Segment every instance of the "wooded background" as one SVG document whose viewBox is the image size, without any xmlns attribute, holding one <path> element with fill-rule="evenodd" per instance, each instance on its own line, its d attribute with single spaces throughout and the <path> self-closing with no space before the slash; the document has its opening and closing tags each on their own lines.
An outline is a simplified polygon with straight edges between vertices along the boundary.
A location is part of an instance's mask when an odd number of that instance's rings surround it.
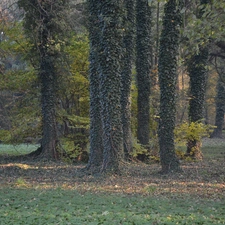
<svg viewBox="0 0 225 225">
<path fill-rule="evenodd" d="M 103 4 L 99 1 L 54 1 L 2 0 L 0 5 L 0 140 L 4 143 L 40 143 L 45 157 L 60 158 L 64 156 L 77 160 L 85 154 L 89 155 L 88 168 L 94 170 L 99 167 L 103 170 L 117 170 L 121 158 L 135 157 L 145 162 L 150 156 L 161 157 L 162 171 L 177 170 L 178 165 L 174 140 L 174 129 L 183 124 L 199 123 L 203 124 L 217 125 L 210 137 L 222 137 L 224 118 L 224 85 L 225 33 L 224 29 L 225 11 L 225 2 L 212 0 L 198 1 L 178 0 L 159 1 L 139 0 L 112 1 L 108 0 Z M 199 146 L 199 138 L 192 133 L 192 138 L 187 139 L 187 155 L 201 158 L 201 154 L 192 154 Z M 174 168 L 169 168 L 170 163 L 174 161 Z M 197 127 L 197 133 L 202 132 Z M 182 133 L 187 132 L 183 127 Z M 204 127 L 204 132 L 209 128 Z"/>
</svg>

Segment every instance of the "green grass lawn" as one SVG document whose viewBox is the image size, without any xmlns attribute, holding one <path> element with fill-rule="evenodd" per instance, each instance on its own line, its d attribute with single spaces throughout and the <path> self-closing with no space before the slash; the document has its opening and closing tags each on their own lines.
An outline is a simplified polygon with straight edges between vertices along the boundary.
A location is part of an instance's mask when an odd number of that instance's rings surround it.
<svg viewBox="0 0 225 225">
<path fill-rule="evenodd" d="M 204 156 L 205 157 L 209 159 L 224 159 L 225 155 L 225 139 L 215 138 L 213 139 L 203 139 L 202 151 Z"/>
<path fill-rule="evenodd" d="M 217 201 L 198 199 L 189 199 L 187 195 L 184 199 L 171 199 L 160 197 L 131 196 L 119 194 L 90 194 L 92 193 L 81 194 L 75 191 L 58 189 L 48 190 L 18 189 L 2 189 L 0 192 L 0 224 L 3 225 L 53 225 L 62 224 L 98 225 L 103 224 L 116 225 L 120 224 L 125 225 L 131 225 L 172 224 L 184 224 L 189 225 L 206 224 L 210 225 L 215 224 L 225 224 L 225 205 L 223 201 L 218 199 Z"/>
<path fill-rule="evenodd" d="M 20 144 L 16 145 L 4 144 L 0 144 L 0 155 L 20 155 L 29 153 L 36 150 L 39 146 L 40 145 L 30 144 Z"/>
<path fill-rule="evenodd" d="M 114 175 L 110 176 L 93 176 L 89 174 L 84 174 L 80 170 L 84 165 L 67 164 L 62 162 L 57 162 L 33 161 L 28 159 L 21 161 L 4 161 L 4 156 L 0 165 L 0 225 L 114 225 L 173 225 L 177 224 L 182 225 L 211 225 L 216 224 L 220 225 L 225 224 L 225 176 L 224 157 L 225 141 L 217 140 L 208 140 L 204 143 L 202 151 L 205 156 L 202 162 L 182 162 L 183 173 L 179 174 L 163 175 L 159 175 L 160 168 L 160 164 L 149 164 L 151 165 L 130 163 L 124 166 L 123 173 L 119 176 Z M 34 145 L 20 145 L 16 146 L 8 145 L 0 145 L 0 154 L 16 155 L 21 154 L 28 153 L 35 150 L 38 146 Z"/>
</svg>

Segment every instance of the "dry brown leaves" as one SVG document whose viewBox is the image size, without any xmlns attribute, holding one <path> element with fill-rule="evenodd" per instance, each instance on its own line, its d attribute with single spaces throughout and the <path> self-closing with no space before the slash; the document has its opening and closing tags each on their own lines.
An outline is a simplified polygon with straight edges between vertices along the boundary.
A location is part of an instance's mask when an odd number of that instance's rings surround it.
<svg viewBox="0 0 225 225">
<path fill-rule="evenodd" d="M 216 159 L 205 159 L 201 162 L 182 162 L 181 164 L 183 172 L 174 174 L 162 175 L 159 173 L 161 168 L 159 164 L 148 165 L 140 163 L 124 163 L 123 166 L 121 176 L 113 175 L 109 176 L 103 175 L 95 175 L 87 174 L 82 170 L 85 166 L 84 164 L 74 165 L 70 165 L 63 163 L 48 162 L 48 163 L 29 161 L 24 161 L 9 163 L 3 161 L 0 165 L 0 187 L 6 187 L 45 188 L 55 188 L 72 189 L 81 192 L 89 191 L 94 193 L 101 192 L 119 193 L 135 195 L 135 194 L 170 197 L 172 196 L 187 197 L 187 196 L 204 198 L 217 199 L 225 198 L 225 159 L 223 154 L 221 152 L 221 157 Z M 21 180 L 23 181 L 23 185 L 21 187 Z"/>
</svg>

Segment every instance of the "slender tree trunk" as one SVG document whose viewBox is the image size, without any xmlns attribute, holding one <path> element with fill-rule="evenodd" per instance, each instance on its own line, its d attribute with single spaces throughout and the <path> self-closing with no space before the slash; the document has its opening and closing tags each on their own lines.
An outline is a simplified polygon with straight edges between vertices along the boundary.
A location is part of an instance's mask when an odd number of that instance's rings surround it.
<svg viewBox="0 0 225 225">
<path fill-rule="evenodd" d="M 207 71 L 205 68 L 206 64 L 207 66 L 208 52 L 208 47 L 207 47 L 200 49 L 199 54 L 192 57 L 189 63 L 188 64 L 188 71 L 190 78 L 190 92 L 189 111 L 188 115 L 189 117 L 189 122 L 203 122 L 204 116 L 204 105 L 206 86 L 207 75 Z M 199 141 L 195 140 L 189 140 L 187 144 L 187 155 L 192 157 L 193 158 L 200 160 L 202 159 L 202 155 Z"/>
<path fill-rule="evenodd" d="M 160 157 L 162 169 L 162 173 L 166 173 L 180 170 L 179 160 L 177 158 L 175 153 L 174 136 L 175 121 L 176 107 L 176 99 L 175 101 L 177 78 L 177 59 L 180 35 L 179 27 L 180 23 L 180 18 L 179 7 L 176 0 L 169 0 L 165 5 L 164 11 L 163 26 L 160 40 L 159 61 L 159 69 L 160 99 L 160 110 L 159 133 Z"/>
<path fill-rule="evenodd" d="M 99 59 L 99 55 L 100 33 L 100 27 L 98 15 L 99 5 L 99 0 L 88 0 L 89 18 L 89 27 L 90 49 L 90 55 L 89 59 L 90 63 L 89 69 L 90 91 L 90 153 L 89 160 L 87 168 L 94 172 L 99 169 L 102 164 L 103 160 L 103 147 L 102 136 L 103 132 L 102 130 L 101 115 L 100 113 L 101 111 L 99 81 L 99 72 L 100 66 L 98 61 Z"/>
<path fill-rule="evenodd" d="M 204 105 L 205 95 L 207 76 L 207 71 L 205 67 L 207 65 L 208 53 L 208 47 L 200 49 L 198 55 L 194 55 L 191 59 L 188 64 L 188 71 L 190 78 L 190 92 L 189 113 L 189 118 L 190 122 L 196 122 L 202 120 L 204 117 Z"/>
<path fill-rule="evenodd" d="M 99 59 L 100 65 L 100 92 L 101 112 L 101 116 L 103 127 L 103 147 L 104 145 L 102 172 L 110 172 L 115 173 L 119 172 L 119 164 L 122 158 L 123 146 L 123 135 L 121 117 L 121 78 L 120 63 L 122 59 L 122 41 L 123 31 L 121 23 L 122 19 L 122 2 L 119 0 L 105 0 L 101 1 L 100 14 L 99 19 L 101 24 L 100 55 Z"/>
<path fill-rule="evenodd" d="M 208 46 L 200 46 L 200 48 L 199 53 L 193 56 L 192 56 L 187 65 L 187 69 L 190 77 L 190 90 L 189 113 L 189 122 L 201 122 L 204 118 L 204 106 L 205 96 L 207 77 L 207 71 L 206 67 L 208 59 Z M 202 155 L 199 141 L 195 140 L 188 140 L 187 147 L 187 155 L 190 156 L 195 159 L 201 160 L 202 159 Z M 210 0 L 201 0 L 201 4 L 205 4 L 209 3 Z M 199 13 L 199 14 L 200 19 L 203 13 L 204 9 L 201 9 Z"/>
<path fill-rule="evenodd" d="M 225 91 L 224 84 L 221 80 L 221 78 L 218 79 L 217 88 L 216 105 L 216 112 L 215 125 L 216 127 L 211 135 L 211 138 L 221 138 L 223 137 L 222 134 L 224 123 L 225 104 Z"/>
<path fill-rule="evenodd" d="M 131 113 L 130 104 L 131 106 L 130 96 L 132 76 L 132 62 L 134 53 L 133 49 L 134 41 L 135 8 L 135 0 L 126 0 L 124 4 L 125 4 L 125 11 L 126 9 L 125 18 L 125 34 L 123 38 L 123 50 L 124 54 L 122 68 L 122 87 L 121 104 L 122 114 L 123 136 L 123 146 L 126 160 L 128 157 L 132 150 L 132 143 L 131 120 Z"/>
<path fill-rule="evenodd" d="M 151 12 L 150 7 L 148 4 L 148 0 L 138 0 L 136 5 L 137 35 L 137 39 L 136 46 L 137 50 L 136 61 L 137 81 L 138 93 L 138 97 L 137 101 L 138 107 L 138 116 L 137 120 L 138 120 L 137 136 L 139 143 L 146 146 L 149 144 L 150 134 L 150 81 L 151 59 Z"/>
<path fill-rule="evenodd" d="M 157 66 L 158 64 L 158 55 L 159 45 L 160 29 L 159 30 L 160 26 L 160 2 L 158 2 L 157 5 L 157 9 L 156 16 L 157 14 L 156 19 L 156 51 L 155 55 L 154 66 Z"/>
</svg>

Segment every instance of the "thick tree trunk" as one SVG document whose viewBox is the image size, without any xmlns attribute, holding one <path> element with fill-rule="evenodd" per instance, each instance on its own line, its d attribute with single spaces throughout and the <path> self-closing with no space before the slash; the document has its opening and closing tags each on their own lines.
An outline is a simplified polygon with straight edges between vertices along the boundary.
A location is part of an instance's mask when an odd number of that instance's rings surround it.
<svg viewBox="0 0 225 225">
<path fill-rule="evenodd" d="M 125 34 L 123 38 L 123 47 L 124 57 L 122 67 L 122 88 L 121 103 L 122 115 L 123 137 L 123 146 L 126 160 L 127 158 L 128 160 L 129 155 L 132 151 L 132 143 L 131 120 L 131 113 L 130 104 L 131 106 L 130 97 L 131 86 L 132 76 L 132 61 L 134 53 L 133 49 L 134 39 L 134 33 L 135 11 L 135 0 L 126 0 L 124 4 L 125 4 L 126 13 L 125 18 Z"/>
<path fill-rule="evenodd" d="M 137 77 L 138 97 L 137 101 L 138 107 L 138 114 L 137 119 L 138 121 L 137 136 L 139 143 L 146 146 L 149 144 L 150 134 L 150 81 L 151 59 L 151 12 L 150 7 L 147 0 L 138 0 L 136 8 L 137 32 L 136 45 L 137 49 L 136 64 Z"/>
<path fill-rule="evenodd" d="M 99 81 L 99 64 L 98 60 L 99 56 L 100 32 L 100 27 L 98 16 L 99 4 L 99 0 L 88 0 L 89 18 L 89 26 L 90 48 L 90 59 L 89 57 L 90 65 L 89 69 L 90 91 L 90 155 L 88 164 L 86 169 L 90 169 L 93 172 L 97 172 L 102 164 L 103 160 L 103 143 L 102 139 L 103 133 L 102 129 L 101 116 L 100 112 L 101 112 Z"/>
<path fill-rule="evenodd" d="M 176 0 L 169 0 L 166 4 L 164 10 L 163 27 L 160 40 L 159 63 L 159 73 L 160 95 L 160 110 L 159 133 L 160 157 L 162 169 L 162 173 L 167 173 L 176 171 L 180 171 L 179 161 L 176 156 L 175 152 L 174 137 L 175 120 L 176 108 L 175 97 L 176 93 L 177 73 L 177 59 L 179 43 L 179 29 L 180 19 L 179 8 Z"/>
<path fill-rule="evenodd" d="M 122 59 L 122 32 L 123 30 L 121 25 L 122 17 L 122 5 L 120 0 L 105 0 L 101 3 L 100 14 L 99 19 L 101 24 L 100 57 L 99 56 L 100 68 L 100 92 L 101 112 L 101 116 L 103 127 L 103 147 L 104 145 L 103 159 L 102 172 L 108 172 L 117 173 L 119 170 L 119 164 L 122 158 L 123 146 L 123 137 L 121 117 L 121 79 L 120 62 Z"/>
</svg>

